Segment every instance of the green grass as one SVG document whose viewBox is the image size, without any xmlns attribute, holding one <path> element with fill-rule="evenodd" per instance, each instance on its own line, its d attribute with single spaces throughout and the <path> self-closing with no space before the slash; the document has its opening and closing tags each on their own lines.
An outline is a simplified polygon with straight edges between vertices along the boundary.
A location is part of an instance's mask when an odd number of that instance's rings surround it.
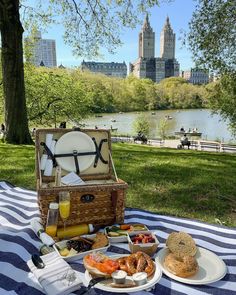
<svg viewBox="0 0 236 295">
<path fill-rule="evenodd" d="M 124 144 L 113 144 L 113 156 L 118 176 L 124 180 L 129 184 L 126 201 L 126 206 L 144 209 L 161 214 L 171 215 L 197 219 L 213 223 L 219 222 L 229 226 L 236 226 L 236 195 L 235 191 L 236 183 L 236 155 L 230 154 L 161 148 L 138 145 Z M 34 146 L 21 146 L 5 144 L 0 144 L 0 179 L 9 181 L 18 186 L 30 189 L 35 189 L 34 156 Z"/>
</svg>

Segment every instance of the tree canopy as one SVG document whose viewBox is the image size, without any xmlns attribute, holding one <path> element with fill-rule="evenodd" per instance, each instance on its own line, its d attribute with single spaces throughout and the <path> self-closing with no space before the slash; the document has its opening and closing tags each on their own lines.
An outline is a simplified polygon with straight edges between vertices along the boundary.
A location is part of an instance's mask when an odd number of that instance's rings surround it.
<svg viewBox="0 0 236 295">
<path fill-rule="evenodd" d="M 189 44 L 193 54 L 193 57 L 197 63 L 205 66 L 208 68 L 221 74 L 228 73 L 235 73 L 236 69 L 236 21 L 235 23 L 236 15 L 236 0 L 198 0 L 198 4 L 190 22 L 190 32 L 188 36 Z"/>
<path fill-rule="evenodd" d="M 219 77 L 219 81 L 210 85 L 207 87 L 208 107 L 212 108 L 214 112 L 220 113 L 223 118 L 229 120 L 229 124 L 236 136 L 236 52 L 236 0 L 198 0 L 198 4 L 192 18 L 190 25 L 190 32 L 188 36 L 189 44 L 194 58 L 199 65 L 207 67 L 215 74 Z"/>
<path fill-rule="evenodd" d="M 106 47 L 111 53 L 121 43 L 120 36 L 122 29 L 126 27 L 134 27 L 139 19 L 140 15 L 144 13 L 151 7 L 158 4 L 159 0 L 139 0 L 135 1 L 125 0 L 103 1 L 92 1 L 88 0 L 84 1 L 75 0 L 65 1 L 66 0 L 35 1 L 35 7 L 28 6 L 28 1 L 12 0 L 0 0 L 0 27 L 2 46 L 1 56 L 3 80 L 4 107 L 6 130 L 6 141 L 10 143 L 27 144 L 32 143 L 29 132 L 25 93 L 23 51 L 22 41 L 24 29 L 37 25 L 37 19 L 42 28 L 42 24 L 57 23 L 64 25 L 65 31 L 64 37 L 65 41 L 73 47 L 76 54 L 85 56 L 98 55 L 100 46 Z"/>
</svg>

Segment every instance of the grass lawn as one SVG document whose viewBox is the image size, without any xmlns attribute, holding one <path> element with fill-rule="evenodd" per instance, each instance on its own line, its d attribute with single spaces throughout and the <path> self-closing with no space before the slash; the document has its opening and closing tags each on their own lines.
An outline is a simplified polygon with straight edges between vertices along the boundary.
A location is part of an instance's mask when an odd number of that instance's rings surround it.
<svg viewBox="0 0 236 295">
<path fill-rule="evenodd" d="M 206 152 L 160 148 L 139 145 L 125 144 L 113 144 L 113 156 L 118 176 L 127 182 L 129 186 L 127 193 L 126 206 L 144 209 L 162 214 L 179 216 L 198 219 L 204 221 L 215 223 L 220 222 L 226 225 L 232 226 L 236 226 L 236 155 L 220 153 Z M 31 189 L 35 189 L 34 158 L 34 146 L 21 146 L 5 144 L 0 144 L 0 180 L 6 180 L 18 186 Z"/>
</svg>

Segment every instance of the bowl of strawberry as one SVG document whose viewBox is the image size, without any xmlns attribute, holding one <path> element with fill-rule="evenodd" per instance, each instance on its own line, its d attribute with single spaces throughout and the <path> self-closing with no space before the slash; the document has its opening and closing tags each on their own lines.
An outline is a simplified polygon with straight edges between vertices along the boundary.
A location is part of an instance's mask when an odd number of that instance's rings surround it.
<svg viewBox="0 0 236 295">
<path fill-rule="evenodd" d="M 139 251 L 145 252 L 147 254 L 151 256 L 154 255 L 157 250 L 159 243 L 158 239 L 157 238 L 152 232 L 148 231 L 144 232 L 135 233 L 133 232 L 128 234 L 128 240 L 129 246 L 131 253 L 135 253 Z"/>
<path fill-rule="evenodd" d="M 151 243 L 155 243 L 155 239 L 151 233 L 141 233 L 137 234 L 132 237 L 131 238 L 131 242 L 132 240 L 133 244 L 142 244 Z"/>
</svg>

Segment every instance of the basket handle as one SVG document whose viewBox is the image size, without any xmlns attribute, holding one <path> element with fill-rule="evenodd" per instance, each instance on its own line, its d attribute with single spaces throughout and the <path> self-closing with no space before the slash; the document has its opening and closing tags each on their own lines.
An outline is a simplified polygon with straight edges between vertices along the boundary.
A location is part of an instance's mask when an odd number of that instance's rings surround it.
<svg viewBox="0 0 236 295">
<path fill-rule="evenodd" d="M 117 182 L 118 182 L 118 179 L 116 171 L 113 160 L 110 149 L 109 152 L 109 154 L 112 166 L 115 177 Z"/>
<path fill-rule="evenodd" d="M 39 187 L 43 186 L 42 185 L 42 178 L 41 171 L 39 166 L 40 160 L 40 155 L 39 150 L 37 154 L 38 159 L 37 164 L 38 162 L 37 166 L 38 165 L 37 171 L 40 171 L 38 173 L 40 174 L 38 175 L 39 177 Z"/>
</svg>

